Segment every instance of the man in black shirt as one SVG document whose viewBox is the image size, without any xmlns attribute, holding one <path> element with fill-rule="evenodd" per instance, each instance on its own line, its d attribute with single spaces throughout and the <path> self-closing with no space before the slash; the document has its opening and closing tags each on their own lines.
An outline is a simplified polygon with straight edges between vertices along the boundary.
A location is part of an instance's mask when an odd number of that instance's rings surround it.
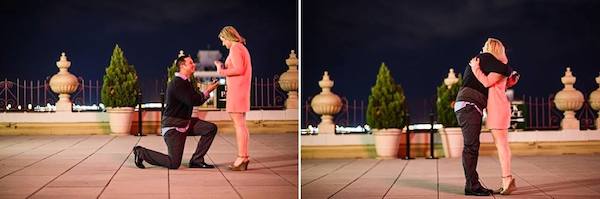
<svg viewBox="0 0 600 199">
<path fill-rule="evenodd" d="M 466 180 L 465 191 L 465 195 L 471 195 L 486 196 L 490 195 L 492 191 L 483 187 L 479 181 L 478 174 L 476 170 L 478 160 L 480 143 L 480 136 L 482 123 L 483 109 L 487 107 L 488 90 L 474 75 L 471 67 L 467 66 L 464 73 L 463 85 L 460 89 L 455 102 L 455 110 L 458 122 L 461 128 L 463 134 L 464 144 L 462 155 L 462 161 Z M 491 72 L 503 73 L 506 67 L 506 65 L 499 61 L 491 53 L 482 53 L 477 56 L 480 60 L 480 64 L 482 72 L 487 75 Z"/>
<path fill-rule="evenodd" d="M 181 163 L 186 137 L 187 136 L 196 136 L 200 135 L 201 137 L 195 152 L 191 157 L 189 167 L 192 168 L 214 168 L 214 166 L 206 163 L 204 157 L 213 141 L 217 131 L 217 126 L 213 123 L 201 120 L 197 118 L 191 118 L 193 107 L 201 105 L 208 100 L 209 94 L 217 87 L 218 83 L 214 82 L 208 86 L 206 90 L 202 93 L 196 92 L 188 79 L 193 78 L 192 75 L 195 70 L 195 65 L 191 57 L 188 55 L 177 58 L 176 64 L 179 70 L 167 86 L 166 101 L 166 106 L 161 124 L 162 126 L 161 131 L 168 148 L 168 155 L 163 154 L 140 146 L 134 146 L 133 151 L 135 156 L 134 160 L 137 167 L 144 169 L 143 160 L 150 164 L 175 169 L 179 168 Z"/>
</svg>

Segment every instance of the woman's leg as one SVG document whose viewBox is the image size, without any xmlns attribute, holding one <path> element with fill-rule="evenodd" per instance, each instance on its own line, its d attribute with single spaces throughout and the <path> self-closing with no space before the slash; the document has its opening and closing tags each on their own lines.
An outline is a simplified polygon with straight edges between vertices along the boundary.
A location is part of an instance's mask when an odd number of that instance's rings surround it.
<svg viewBox="0 0 600 199">
<path fill-rule="evenodd" d="M 238 157 L 234 163 L 234 165 L 240 165 L 244 160 L 245 162 L 246 158 L 240 158 L 240 156 L 242 157 L 246 157 L 248 156 L 248 152 L 249 134 L 248 129 L 246 125 L 245 113 L 229 113 L 234 125 L 236 135 L 236 139 L 238 148 L 238 154 L 237 152 Z"/>
<path fill-rule="evenodd" d="M 495 142 L 501 167 L 502 172 L 502 185 L 505 189 L 506 188 L 510 182 L 512 178 L 503 178 L 511 175 L 511 151 L 508 142 L 508 130 L 506 129 L 493 129 L 492 132 Z"/>
</svg>

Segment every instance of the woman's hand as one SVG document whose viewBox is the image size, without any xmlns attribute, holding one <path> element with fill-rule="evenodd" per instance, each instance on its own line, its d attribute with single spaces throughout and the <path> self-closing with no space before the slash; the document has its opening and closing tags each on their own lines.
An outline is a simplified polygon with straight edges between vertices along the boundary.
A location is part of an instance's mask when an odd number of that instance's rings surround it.
<svg viewBox="0 0 600 199">
<path fill-rule="evenodd" d="M 215 62 L 214 60 L 214 63 L 217 68 L 217 70 L 221 69 L 223 67 L 223 63 L 220 61 L 216 60 Z"/>
<path fill-rule="evenodd" d="M 214 60 L 214 64 L 216 67 L 218 74 L 221 74 L 221 70 L 223 66 L 223 63 L 220 61 L 216 60 L 215 62 Z"/>
<path fill-rule="evenodd" d="M 469 66 L 470 64 L 472 70 L 475 71 L 473 70 L 478 70 L 480 67 L 479 62 L 480 64 L 480 62 L 479 58 L 475 57 L 471 59 L 469 63 Z"/>
<path fill-rule="evenodd" d="M 517 84 L 518 80 L 519 82 L 520 75 L 517 71 L 513 71 L 511 75 L 509 77 L 507 81 L 507 88 L 510 88 Z"/>
</svg>

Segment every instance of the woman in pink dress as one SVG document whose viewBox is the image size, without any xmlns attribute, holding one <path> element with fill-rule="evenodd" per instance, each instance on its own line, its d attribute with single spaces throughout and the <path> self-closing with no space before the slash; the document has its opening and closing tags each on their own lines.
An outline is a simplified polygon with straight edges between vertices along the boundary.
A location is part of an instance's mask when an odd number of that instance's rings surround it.
<svg viewBox="0 0 600 199">
<path fill-rule="evenodd" d="M 249 132 L 246 123 L 245 117 L 250 108 L 250 90 L 252 70 L 250 54 L 245 46 L 246 41 L 233 26 L 226 26 L 221 31 L 218 38 L 222 41 L 222 45 L 229 49 L 229 54 L 224 64 L 219 61 L 215 61 L 218 73 L 226 77 L 227 90 L 226 97 L 226 110 L 229 114 L 234 124 L 238 149 L 238 156 L 232 165 L 228 166 L 231 170 L 238 171 L 246 170 L 249 162 L 248 150 L 249 136 Z"/>
<path fill-rule="evenodd" d="M 510 103 L 505 93 L 507 87 L 513 86 L 518 80 L 518 75 L 512 76 L 511 74 L 516 74 L 508 64 L 508 59 L 505 53 L 505 49 L 501 41 L 493 38 L 489 38 L 482 49 L 483 53 L 472 59 L 469 64 L 475 76 L 488 90 L 487 115 L 486 126 L 491 129 L 497 150 L 502 171 L 502 187 L 494 192 L 507 195 L 516 189 L 515 181 L 511 174 L 511 153 L 508 141 L 508 129 L 510 125 Z M 487 76 L 482 72 L 480 65 L 492 70 Z M 485 61 L 480 63 L 480 58 Z M 486 59 L 483 58 L 490 57 Z"/>
</svg>

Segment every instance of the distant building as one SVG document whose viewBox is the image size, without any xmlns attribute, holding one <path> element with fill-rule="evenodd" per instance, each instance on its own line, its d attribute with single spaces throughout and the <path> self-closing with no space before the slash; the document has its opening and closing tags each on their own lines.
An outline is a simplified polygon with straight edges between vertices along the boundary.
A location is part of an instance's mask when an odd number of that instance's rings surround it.
<svg viewBox="0 0 600 199">
<path fill-rule="evenodd" d="M 196 70 L 199 71 L 216 71 L 216 66 L 214 65 L 214 61 L 219 60 L 222 58 L 222 54 L 217 50 L 199 50 L 197 54 L 197 59 L 198 61 Z"/>
</svg>

